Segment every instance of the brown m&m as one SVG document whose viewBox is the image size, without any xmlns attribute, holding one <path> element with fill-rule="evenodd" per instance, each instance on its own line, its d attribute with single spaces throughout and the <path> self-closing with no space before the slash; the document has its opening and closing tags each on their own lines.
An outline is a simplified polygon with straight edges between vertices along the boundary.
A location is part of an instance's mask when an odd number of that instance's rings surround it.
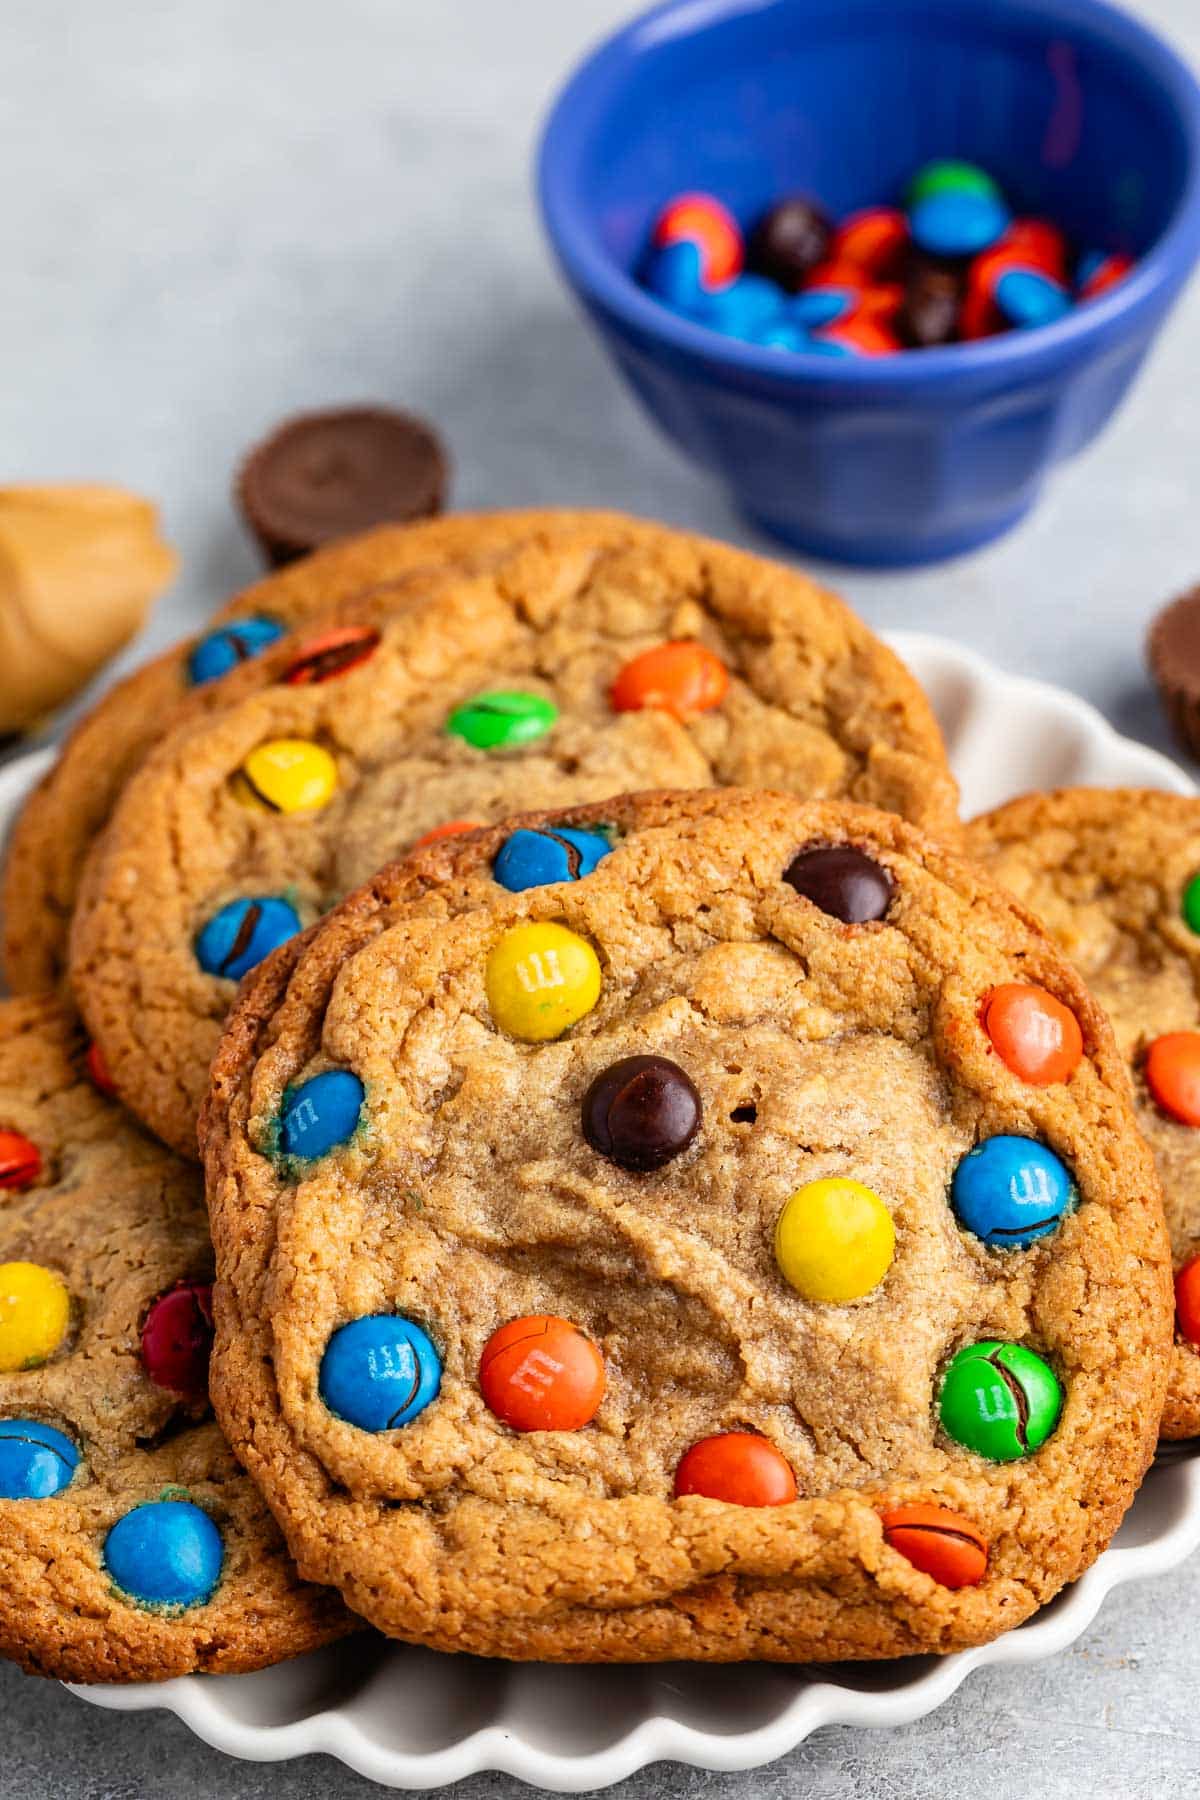
<svg viewBox="0 0 1200 1800">
<path fill-rule="evenodd" d="M 823 845 L 799 853 L 785 871 L 783 878 L 798 893 L 829 915 L 846 924 L 860 924 L 880 920 L 885 916 L 894 890 L 892 878 L 882 866 L 863 852 L 849 845 Z"/>
<path fill-rule="evenodd" d="M 582 1128 L 586 1140 L 597 1152 L 623 1169 L 641 1173 L 657 1170 L 684 1151 L 697 1135 L 701 1118 L 701 1100 L 694 1085 L 683 1069 L 667 1058 L 657 1055 L 635 1055 L 616 1062 L 600 1073 L 586 1091 L 582 1108 Z"/>
</svg>

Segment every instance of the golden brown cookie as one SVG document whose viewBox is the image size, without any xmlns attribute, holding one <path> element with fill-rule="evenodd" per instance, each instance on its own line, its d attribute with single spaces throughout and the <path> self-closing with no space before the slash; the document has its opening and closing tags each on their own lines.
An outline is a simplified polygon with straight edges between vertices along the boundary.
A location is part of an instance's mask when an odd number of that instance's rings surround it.
<svg viewBox="0 0 1200 1800">
<path fill-rule="evenodd" d="M 304 1566 L 392 1636 L 515 1659 L 611 1660 L 878 1657 L 967 1647 L 1019 1623 L 1088 1565 L 1115 1530 L 1152 1455 L 1171 1345 L 1169 1258 L 1157 1184 L 1109 1024 L 1075 973 L 1020 906 L 968 864 L 889 814 L 779 795 L 713 791 L 617 800 L 444 841 L 394 866 L 249 977 L 218 1056 L 201 1127 L 218 1270 L 214 1404 Z M 1063 1054 L 1049 1084 L 1002 1063 L 979 1022 L 982 1001 L 1020 983 L 1059 1027 Z"/>
<path fill-rule="evenodd" d="M 471 562 L 506 550 L 525 539 L 585 520 L 617 530 L 626 522 L 618 514 L 516 509 L 509 512 L 469 514 L 380 530 L 329 548 L 249 587 L 222 608 L 206 633 L 164 654 L 110 689 L 72 731 L 53 766 L 28 801 L 10 839 L 3 888 L 4 970 L 13 992 L 40 992 L 56 985 L 64 970 L 68 928 L 86 852 L 106 821 L 125 782 L 185 705 L 188 713 L 210 711 L 223 704 L 224 675 L 296 625 L 346 601 L 365 596 L 419 568 Z"/>
<path fill-rule="evenodd" d="M 156 1680 L 197 1670 L 230 1672 L 263 1667 L 337 1637 L 353 1625 L 333 1595 L 300 1582 L 269 1513 L 212 1420 L 205 1389 L 211 1322 L 211 1260 L 202 1189 L 195 1170 L 167 1153 L 90 1085 L 82 1069 L 82 1036 L 56 1001 L 28 999 L 0 1004 L 0 1651 L 33 1672 L 83 1682 Z"/>
<path fill-rule="evenodd" d="M 1200 800 L 1151 790 L 1070 789 L 1025 797 L 973 821 L 968 830 L 971 851 L 1033 911 L 1081 973 L 1109 1017 L 1132 1076 L 1139 1122 L 1157 1161 L 1180 1288 L 1180 1310 L 1163 1433 L 1168 1439 L 1200 1435 L 1200 982 Z"/>
<path fill-rule="evenodd" d="M 194 1153 L 196 1116 L 234 984 L 269 948 L 312 920 L 430 829 L 654 786 L 765 785 L 874 802 L 942 831 L 957 831 L 956 792 L 928 703 L 905 668 L 837 599 L 782 566 L 663 527 L 603 521 L 522 547 L 476 570 L 416 574 L 312 638 L 275 647 L 243 674 L 258 690 L 171 734 L 128 784 L 84 877 L 71 937 L 70 982 L 122 1096 L 148 1125 L 183 1153 Z"/>
</svg>

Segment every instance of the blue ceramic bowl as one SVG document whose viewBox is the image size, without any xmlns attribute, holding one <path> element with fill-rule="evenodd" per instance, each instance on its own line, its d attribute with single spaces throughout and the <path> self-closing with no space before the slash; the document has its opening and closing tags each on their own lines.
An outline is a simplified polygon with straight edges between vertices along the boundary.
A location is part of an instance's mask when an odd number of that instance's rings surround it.
<svg viewBox="0 0 1200 1800">
<path fill-rule="evenodd" d="M 668 436 L 725 482 L 744 511 L 770 532 L 817 555 L 880 566 L 921 562 L 967 550 L 1009 529 L 1034 503 L 1050 468 L 1092 440 L 1122 399 L 1200 252 L 1200 88 L 1178 57 L 1147 29 L 1099 0 L 671 0 L 619 32 L 584 61 L 556 102 L 540 143 L 539 182 L 544 221 L 560 264 L 634 392 Z M 674 314 L 636 284 L 634 273 L 658 207 L 681 189 L 709 189 L 746 221 L 788 190 L 811 191 L 837 214 L 887 199 L 925 159 L 954 155 L 984 164 L 1004 185 L 1018 212 L 1050 215 L 1083 246 L 1129 249 L 1141 259 L 1131 279 L 1050 328 L 887 358 L 837 360 L 772 350 L 719 336 Z"/>
</svg>

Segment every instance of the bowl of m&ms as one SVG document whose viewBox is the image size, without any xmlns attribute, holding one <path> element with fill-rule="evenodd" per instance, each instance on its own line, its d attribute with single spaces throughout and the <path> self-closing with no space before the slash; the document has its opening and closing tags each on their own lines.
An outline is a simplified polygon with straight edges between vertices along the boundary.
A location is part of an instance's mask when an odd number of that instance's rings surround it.
<svg viewBox="0 0 1200 1800">
<path fill-rule="evenodd" d="M 1200 87 L 1165 41 L 1103 0 L 987 0 L 670 0 L 603 43 L 572 75 L 549 116 L 538 157 L 542 215 L 559 264 L 630 387 L 667 436 L 725 484 L 738 508 L 768 533 L 818 556 L 883 567 L 924 562 L 975 548 L 1013 527 L 1036 502 L 1052 469 L 1090 443 L 1122 401 L 1200 256 Z"/>
</svg>

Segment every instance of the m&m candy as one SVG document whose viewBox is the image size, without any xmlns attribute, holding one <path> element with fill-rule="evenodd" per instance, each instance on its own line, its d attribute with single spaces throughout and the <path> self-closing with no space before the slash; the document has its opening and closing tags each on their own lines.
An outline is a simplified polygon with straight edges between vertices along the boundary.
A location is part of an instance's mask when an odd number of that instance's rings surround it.
<svg viewBox="0 0 1200 1800">
<path fill-rule="evenodd" d="M 889 1508 L 880 1515 L 885 1543 L 902 1555 L 916 1568 L 947 1588 L 954 1589 L 978 1585 L 986 1573 L 988 1554 L 988 1541 L 971 1521 L 946 1508 L 931 1504 L 919 1503 Z"/>
<path fill-rule="evenodd" d="M 698 321 L 729 336 L 755 341 L 764 327 L 784 315 L 785 298 L 781 289 L 761 276 L 743 275 L 724 288 L 702 294 L 694 309 L 694 316 Z"/>
<path fill-rule="evenodd" d="M 810 288 L 796 296 L 788 307 L 787 320 L 804 331 L 816 330 L 833 324 L 851 315 L 859 304 L 860 294 L 856 289 L 847 286 L 824 285 Z"/>
<path fill-rule="evenodd" d="M 1055 1230 L 1078 1200 L 1076 1185 L 1064 1162 L 1045 1145 L 1024 1136 L 1000 1134 L 985 1140 L 960 1160 L 951 1181 L 951 1204 L 960 1223 L 986 1244 L 1021 1250 Z"/>
<path fill-rule="evenodd" d="M 1015 1461 L 1036 1451 L 1049 1437 L 1059 1421 L 1063 1402 L 1062 1386 L 1050 1366 L 1036 1353 L 1020 1345 L 989 1340 L 962 1349 L 952 1358 L 943 1380 L 938 1410 L 943 1430 L 954 1442 L 994 1462 Z"/>
<path fill-rule="evenodd" d="M 963 282 L 961 274 L 955 266 L 930 258 L 914 256 L 907 273 L 902 302 L 896 321 L 897 335 L 912 347 L 928 348 L 952 342 L 957 335 L 963 296 Z"/>
<path fill-rule="evenodd" d="M 1077 272 L 1078 297 L 1082 302 L 1098 297 L 1127 278 L 1135 266 L 1133 258 L 1120 253 L 1088 252 L 1081 258 Z"/>
<path fill-rule="evenodd" d="M 700 279 L 705 287 L 719 287 L 733 280 L 741 271 L 744 259 L 742 236 L 738 224 L 726 207 L 711 194 L 690 192 L 675 197 L 659 213 L 652 232 L 652 244 L 655 249 L 684 241 L 697 247 L 701 258 Z"/>
<path fill-rule="evenodd" d="M 493 860 L 493 876 L 508 891 L 517 892 L 556 882 L 581 879 L 591 873 L 612 848 L 609 838 L 598 832 L 567 827 L 520 828 L 511 834 Z"/>
<path fill-rule="evenodd" d="M 550 700 L 538 694 L 516 691 L 496 691 L 480 695 L 455 709 L 450 715 L 445 728 L 449 735 L 456 736 L 475 748 L 486 750 L 516 748 L 539 740 L 551 730 L 558 718 L 558 709 Z"/>
<path fill-rule="evenodd" d="M 468 820 L 453 820 L 433 828 L 417 838 L 410 847 L 413 851 L 422 849 L 445 838 L 466 833 L 480 828 L 481 822 Z"/>
<path fill-rule="evenodd" d="M 269 618 L 252 616 L 233 621 L 202 638 L 193 648 L 188 659 L 188 674 L 193 685 L 202 685 L 225 674 L 242 663 L 254 659 L 265 649 L 284 635 L 284 626 Z"/>
<path fill-rule="evenodd" d="M 58 1350 L 66 1337 L 70 1318 L 70 1300 L 67 1288 L 58 1274 L 40 1265 L 25 1261 L 11 1261 L 0 1264 L 0 1371 L 7 1372 L 41 1365 Z"/>
<path fill-rule="evenodd" d="M 364 626 L 345 626 L 331 629 L 308 641 L 285 671 L 282 679 L 286 685 L 318 685 L 342 676 L 369 660 L 381 642 L 381 634 L 376 628 Z"/>
<path fill-rule="evenodd" d="M 154 1501 L 137 1506 L 116 1522 L 103 1541 L 103 1563 L 116 1587 L 132 1600 L 150 1608 L 183 1608 L 208 1602 L 220 1579 L 225 1552 L 220 1531 L 207 1513 L 189 1501 Z"/>
<path fill-rule="evenodd" d="M 1194 933 L 1200 934 L 1200 872 L 1189 879 L 1184 889 L 1181 901 L 1181 910 L 1184 921 Z"/>
<path fill-rule="evenodd" d="M 47 1499 L 64 1490 L 72 1480 L 80 1460 L 79 1450 L 73 1441 L 62 1432 L 38 1420 L 10 1418 L 0 1421 L 0 1500 Z"/>
<path fill-rule="evenodd" d="M 319 810 L 332 799 L 338 784 L 337 767 L 333 757 L 322 746 L 301 739 L 277 739 L 259 745 L 245 757 L 235 779 L 235 788 L 239 798 L 258 809 L 274 813 L 287 814 Z"/>
<path fill-rule="evenodd" d="M 684 1151 L 696 1137 L 701 1121 L 702 1108 L 699 1094 L 685 1071 L 670 1059 L 656 1055 L 635 1055 L 618 1061 L 602 1071 L 589 1086 L 582 1104 L 582 1126 L 584 1137 L 594 1150 L 625 1170 L 642 1173 L 660 1169 Z"/>
<path fill-rule="evenodd" d="M 1007 983 L 990 990 L 980 1011 L 983 1028 L 1000 1059 L 1013 1074 L 1031 1086 L 1046 1086 L 1068 1080 L 1083 1056 L 1083 1036 L 1075 1014 L 1047 990 L 1029 983 Z"/>
<path fill-rule="evenodd" d="M 1193 1255 L 1175 1274 L 1176 1321 L 1179 1333 L 1187 1341 L 1200 1349 L 1200 1255 Z"/>
<path fill-rule="evenodd" d="M 302 925 L 295 908 L 284 899 L 274 896 L 261 896 L 229 902 L 210 918 L 195 938 L 195 953 L 201 968 L 207 973 L 232 980 L 239 980 L 276 948 L 299 932 Z"/>
<path fill-rule="evenodd" d="M 88 1047 L 84 1061 L 87 1074 L 94 1087 L 107 1098 L 116 1098 L 116 1090 L 103 1053 L 98 1043 L 93 1041 Z"/>
<path fill-rule="evenodd" d="M 1200 1031 L 1179 1031 L 1160 1036 L 1151 1043 L 1145 1056 L 1144 1075 L 1150 1094 L 1161 1111 L 1179 1123 L 1190 1126 L 1200 1125 Z"/>
<path fill-rule="evenodd" d="M 207 1396 L 209 1364 L 214 1334 L 211 1283 L 181 1282 L 153 1300 L 143 1324 L 141 1336 L 141 1358 L 148 1377 L 157 1386 L 194 1400 Z"/>
<path fill-rule="evenodd" d="M 510 1321 L 492 1334 L 482 1351 L 479 1373 L 480 1387 L 485 1402 L 496 1417 L 516 1431 L 572 1431 L 582 1428 L 596 1415 L 605 1394 L 604 1360 L 597 1346 L 570 1321 L 550 1315 L 532 1315 Z"/>
<path fill-rule="evenodd" d="M 875 1192 L 852 1178 L 834 1177 L 811 1181 L 792 1195 L 780 1213 L 775 1230 L 775 1255 L 781 1274 L 806 1300 L 842 1304 L 862 1297 L 880 1285 L 892 1262 L 895 1248 L 895 1229 L 889 1212 Z"/>
<path fill-rule="evenodd" d="M 784 1506 L 797 1498 L 797 1486 L 793 1470 L 784 1456 L 769 1440 L 755 1433 L 734 1431 L 715 1435 L 697 1442 L 682 1457 L 675 1472 L 674 1493 L 676 1498 L 693 1495 L 746 1507 Z"/>
<path fill-rule="evenodd" d="M 401 1315 L 378 1314 L 361 1317 L 342 1326 L 330 1337 L 320 1364 L 319 1393 L 331 1412 L 362 1430 L 376 1432 L 398 1428 L 412 1422 L 430 1405 L 439 1392 L 442 1375 L 442 1361 L 428 1333 L 414 1321 Z"/>
<path fill-rule="evenodd" d="M 349 1070 L 327 1070 L 288 1090 L 285 1096 L 279 1124 L 279 1143 L 284 1155 L 310 1160 L 324 1155 L 350 1138 L 359 1124 L 365 1093 L 361 1080 Z"/>
<path fill-rule="evenodd" d="M 0 1190 L 16 1192 L 27 1188 L 37 1180 L 42 1170 L 42 1158 L 37 1146 L 23 1134 L 14 1130 L 0 1130 Z"/>
<path fill-rule="evenodd" d="M 881 920 L 886 914 L 894 892 L 894 883 L 888 871 L 866 853 L 848 845 L 823 845 L 800 852 L 784 871 L 784 881 L 823 912 L 845 924 L 862 924 Z"/>
<path fill-rule="evenodd" d="M 704 294 L 704 258 L 700 245 L 687 239 L 680 240 L 654 247 L 647 258 L 643 274 L 644 285 L 661 300 L 679 311 L 690 312 L 698 306 Z"/>
<path fill-rule="evenodd" d="M 999 196 L 960 188 L 945 188 L 917 199 L 910 212 L 909 221 L 913 241 L 920 249 L 933 256 L 951 258 L 970 258 L 989 248 L 1002 236 L 1010 221 L 1009 209 Z"/>
<path fill-rule="evenodd" d="M 485 990 L 493 1018 L 500 1029 L 523 1041 L 536 1042 L 555 1039 L 594 1008 L 601 992 L 601 970 L 595 950 L 586 940 L 557 923 L 529 923 L 512 928 L 500 939 L 489 956 L 485 972 Z"/>
<path fill-rule="evenodd" d="M 874 207 L 861 210 L 847 218 L 834 233 L 830 247 L 830 260 L 833 264 L 857 266 L 873 282 L 897 280 L 901 277 L 910 241 L 909 224 L 903 212 L 891 207 Z"/>
<path fill-rule="evenodd" d="M 657 645 L 627 662 L 619 671 L 610 691 L 611 706 L 619 712 L 656 708 L 682 718 L 711 710 L 723 702 L 729 687 L 728 669 L 719 657 L 705 646 L 689 639 Z"/>
<path fill-rule="evenodd" d="M 823 210 L 806 196 L 792 195 L 779 201 L 760 217 L 750 237 L 747 252 L 747 267 L 774 282 L 786 292 L 796 293 L 810 273 L 826 257 L 831 233 L 831 222 Z"/>
<path fill-rule="evenodd" d="M 1057 322 L 1072 310 L 1072 299 L 1065 286 L 1043 271 L 1021 267 L 1009 267 L 999 275 L 994 288 L 994 303 L 1002 318 L 1013 328 L 1023 330 L 1034 329 Z"/>
<path fill-rule="evenodd" d="M 1000 189 L 994 178 L 977 165 L 961 159 L 940 158 L 927 163 L 911 178 L 906 194 L 907 203 L 910 209 L 924 200 L 946 192 L 972 194 L 990 199 L 1000 199 Z"/>
</svg>

